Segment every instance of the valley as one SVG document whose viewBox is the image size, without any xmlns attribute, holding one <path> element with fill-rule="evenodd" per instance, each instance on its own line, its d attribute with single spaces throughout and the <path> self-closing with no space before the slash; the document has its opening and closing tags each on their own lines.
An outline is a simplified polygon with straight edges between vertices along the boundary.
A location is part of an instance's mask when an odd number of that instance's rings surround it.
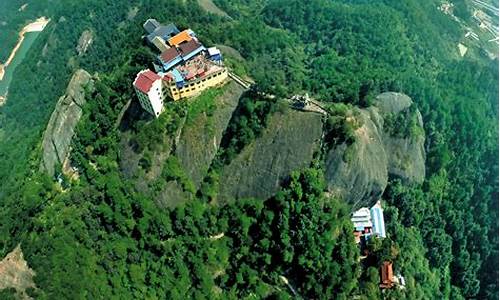
<svg viewBox="0 0 500 300">
<path fill-rule="evenodd" d="M 6 100 L 9 86 L 13 76 L 16 66 L 20 64 L 26 55 L 31 46 L 40 33 L 45 27 L 50 20 L 48 20 L 42 17 L 24 27 L 19 34 L 19 39 L 6 61 L 0 64 L 0 107 Z"/>
</svg>

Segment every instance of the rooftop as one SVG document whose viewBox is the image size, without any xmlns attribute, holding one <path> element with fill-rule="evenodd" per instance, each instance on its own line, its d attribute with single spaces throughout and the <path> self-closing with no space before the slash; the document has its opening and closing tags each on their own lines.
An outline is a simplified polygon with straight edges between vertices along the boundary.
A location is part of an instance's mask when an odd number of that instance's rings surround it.
<svg viewBox="0 0 500 300">
<path fill-rule="evenodd" d="M 202 44 L 197 41 L 193 39 L 185 43 L 179 45 L 179 49 L 182 56 L 186 56 L 190 54 L 190 53 L 203 46 Z"/>
<path fill-rule="evenodd" d="M 172 23 L 171 24 L 165 25 L 161 25 L 155 29 L 150 33 L 147 36 L 148 41 L 151 43 L 156 36 L 158 36 L 165 40 L 167 40 L 176 35 L 180 32 L 178 28 Z M 146 23 L 143 25 L 146 26 Z"/>
<path fill-rule="evenodd" d="M 220 50 L 215 47 L 211 47 L 207 49 L 208 51 L 208 53 L 210 56 L 219 55 L 221 54 Z"/>
<path fill-rule="evenodd" d="M 370 210 L 372 219 L 373 227 L 373 232 L 381 237 L 386 237 L 385 223 L 384 221 L 383 210 L 379 200 Z"/>
<path fill-rule="evenodd" d="M 364 231 L 365 227 L 372 227 L 372 222 L 371 218 L 370 211 L 368 208 L 364 207 L 354 212 L 351 218 L 351 222 L 352 222 L 354 226 L 356 231 Z"/>
<path fill-rule="evenodd" d="M 147 94 L 156 80 L 161 79 L 161 77 L 155 73 L 150 70 L 142 70 L 137 76 L 134 82 L 134 86 L 142 92 Z"/>
<path fill-rule="evenodd" d="M 217 72 L 222 70 L 223 68 L 218 65 L 207 59 L 202 54 L 196 56 L 183 65 L 180 65 L 174 68 L 169 72 L 165 74 L 164 80 L 169 81 L 175 78 L 175 82 L 188 81 L 195 80 Z"/>
<path fill-rule="evenodd" d="M 143 25 L 143 27 L 148 34 L 152 33 L 154 30 L 160 26 L 160 23 L 155 19 L 148 19 Z"/>
<path fill-rule="evenodd" d="M 391 288 L 393 283 L 393 275 L 392 262 L 386 261 L 384 261 L 381 267 L 381 287 L 384 288 Z"/>
<path fill-rule="evenodd" d="M 191 30 L 185 30 L 170 38 L 168 41 L 171 46 L 176 46 L 184 42 L 190 41 L 194 38 L 191 36 L 192 32 Z"/>
<path fill-rule="evenodd" d="M 180 55 L 176 48 L 172 47 L 163 52 L 160 56 L 160 58 L 163 62 L 167 63 L 173 60 Z"/>
</svg>

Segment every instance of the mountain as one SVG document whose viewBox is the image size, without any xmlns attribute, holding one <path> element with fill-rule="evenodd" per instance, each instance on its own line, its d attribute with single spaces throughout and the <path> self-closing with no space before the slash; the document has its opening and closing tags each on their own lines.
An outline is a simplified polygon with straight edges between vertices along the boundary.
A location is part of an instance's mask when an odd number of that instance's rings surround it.
<svg viewBox="0 0 500 300">
<path fill-rule="evenodd" d="M 228 0 L 200 1 L 161 0 L 151 1 L 54 0 L 1 3 L 0 8 L 0 44 L 12 47 L 15 33 L 31 20 L 43 16 L 51 19 L 14 73 L 6 103 L 0 109 L 0 258 L 20 257 L 22 268 L 0 269 L 0 278 L 28 278 L 24 285 L 1 285 L 0 298 L 70 299 L 79 298 L 225 299 L 270 298 L 350 299 L 497 299 L 498 291 L 498 58 L 491 54 L 495 44 L 486 42 L 490 33 L 478 26 L 472 14 L 477 4 L 457 1 L 453 15 L 436 1 Z M 194 31 L 202 44 L 219 48 L 230 73 L 253 85 L 244 87 L 232 79 L 193 98 L 165 102 L 165 111 L 156 119 L 141 108 L 132 84 L 139 70 L 152 67 L 158 53 L 145 42 L 143 24 L 148 18 Z M 350 215 L 360 207 L 370 207 L 381 199 L 387 237 L 371 239 L 362 253 L 355 239 Z M 382 288 L 379 270 L 390 264 L 396 277 L 405 279 L 405 288 Z M 464 34 L 469 30 L 479 33 L 479 41 Z M 460 43 L 468 48 L 463 56 L 456 46 Z M 9 51 L 0 50 L 0 60 Z"/>
</svg>

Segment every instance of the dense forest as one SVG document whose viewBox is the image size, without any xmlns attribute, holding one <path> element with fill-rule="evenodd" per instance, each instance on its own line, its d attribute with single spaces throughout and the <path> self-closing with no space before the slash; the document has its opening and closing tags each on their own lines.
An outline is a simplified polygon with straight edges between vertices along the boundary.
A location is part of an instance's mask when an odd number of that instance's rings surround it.
<svg viewBox="0 0 500 300">
<path fill-rule="evenodd" d="M 8 21 L 9 30 L 0 30 L 0 44 L 9 46 L 26 20 L 45 14 L 53 20 L 37 39 L 23 63 L 16 69 L 7 102 L 0 110 L 0 258 L 21 243 L 26 260 L 35 271 L 36 288 L 27 292 L 37 299 L 73 299 L 77 298 L 226 299 L 268 298 L 347 299 L 360 295 L 361 299 L 498 299 L 498 59 L 490 60 L 482 51 L 473 49 L 462 59 L 454 48 L 463 33 L 456 23 L 436 9 L 437 1 L 427 0 L 336 1 L 320 0 L 214 0 L 230 17 L 208 14 L 193 0 L 144 0 L 140 1 L 110 0 L 56 1 L 30 1 L 25 17 L 16 10 L 23 4 L 7 1 L 0 3 L 1 17 Z M 310 167 L 292 173 L 275 196 L 268 199 L 248 199 L 219 206 L 212 203 L 219 169 L 263 132 L 269 117 L 280 109 L 275 101 L 263 99 L 254 91 L 244 94 L 228 127 L 215 161 L 198 191 L 186 180 L 175 159 L 168 160 L 162 179 L 178 181 L 192 196 L 189 202 L 172 208 L 161 208 L 122 176 L 118 166 L 120 131 L 114 124 L 124 105 L 134 94 L 131 84 L 137 72 L 149 64 L 153 55 L 141 39 L 143 21 L 151 17 L 195 30 L 207 45 L 220 44 L 231 46 L 242 54 L 239 70 L 254 79 L 259 90 L 283 97 L 303 91 L 338 109 L 350 106 L 368 107 L 375 95 L 386 90 L 404 92 L 414 100 L 423 117 L 426 140 L 426 179 L 422 185 L 407 185 L 398 178 L 392 178 L 384 194 L 388 238 L 369 244 L 372 255 L 361 265 L 349 218 L 352 209 L 343 200 L 326 195 L 320 154 Z M 56 102 L 63 93 L 72 73 L 80 67 L 99 76 L 95 91 L 86 95 L 88 101 L 76 130 L 70 160 L 81 171 L 78 183 L 63 179 L 63 186 L 38 170 L 41 155 L 40 138 Z M 134 119 L 134 142 L 141 151 L 154 152 L 165 136 L 174 134 L 180 117 L 214 109 L 202 99 L 194 105 L 168 104 L 166 113 L 156 120 Z M 407 280 L 407 288 L 381 292 L 378 286 L 380 261 L 392 260 Z M 77 56 L 76 45 L 83 30 L 90 29 L 97 35 L 85 56 Z M 404 120 L 393 119 L 389 124 L 397 134 L 409 135 L 413 128 L 399 126 Z M 349 130 L 330 120 L 331 134 L 347 139 Z M 151 163 L 146 154 L 140 165 L 146 170 Z M 0 299 L 11 296 L 12 290 L 1 290 Z M 466 4 L 460 5 L 464 19 L 469 16 Z M 0 59 L 6 56 L 6 47 L 0 48 Z M 140 8 L 135 16 L 129 17 L 134 7 Z"/>
</svg>

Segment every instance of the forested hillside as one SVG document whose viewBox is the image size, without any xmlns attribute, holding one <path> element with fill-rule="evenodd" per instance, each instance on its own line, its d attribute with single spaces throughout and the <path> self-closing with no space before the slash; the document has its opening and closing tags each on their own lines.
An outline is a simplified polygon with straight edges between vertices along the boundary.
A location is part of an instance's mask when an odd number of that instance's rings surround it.
<svg viewBox="0 0 500 300">
<path fill-rule="evenodd" d="M 455 22 L 437 9 L 438 1 L 428 0 L 335 1 L 323 0 L 213 0 L 229 17 L 208 14 L 193 0 L 104 0 L 55 1 L 37 2 L 24 16 L 17 11 L 22 3 L 0 3 L 0 15 L 10 28 L 0 33 L 0 61 L 15 40 L 11 37 L 29 19 L 43 14 L 52 19 L 16 70 L 6 104 L 0 108 L 0 259 L 21 243 L 25 259 L 37 274 L 34 278 L 37 288 L 26 291 L 37 299 L 113 298 L 190 299 L 245 299 L 266 298 L 349 299 L 359 295 L 363 299 L 498 299 L 498 58 L 492 61 L 482 50 L 473 48 L 462 58 L 455 47 L 464 32 Z M 345 200 L 326 194 L 324 153 L 328 143 L 322 143 L 309 167 L 291 173 L 274 196 L 264 199 L 248 199 L 216 203 L 223 168 L 263 134 L 272 116 L 281 112 L 279 98 L 305 91 L 340 115 L 353 107 L 368 108 L 379 93 L 389 91 L 408 94 L 424 118 L 426 170 L 423 184 L 409 184 L 401 178 L 391 178 L 383 195 L 388 237 L 369 246 L 373 254 L 366 263 L 360 263 L 349 216 L 352 209 Z M 139 163 L 142 174 L 147 174 L 154 162 L 153 155 L 174 137 L 182 122 L 193 122 L 200 112 L 210 115 L 216 108 L 211 101 L 217 91 L 189 103 L 168 103 L 166 112 L 157 120 L 125 113 L 126 127 L 115 124 L 126 102 L 137 101 L 131 84 L 137 72 L 149 65 L 154 56 L 141 38 L 144 19 L 151 18 L 195 30 L 206 45 L 226 45 L 238 51 L 243 59 L 226 58 L 238 73 L 256 80 L 255 89 L 244 94 L 231 118 L 220 146 L 198 190 L 189 180 L 175 155 L 169 158 L 151 189 L 161 190 L 168 181 L 178 183 L 186 199 L 176 206 L 164 207 L 121 171 L 123 127 L 129 128 L 136 151 L 143 154 Z M 61 176 L 52 178 L 39 171 L 42 134 L 58 98 L 63 94 L 72 74 L 81 67 L 96 76 L 95 89 L 88 97 L 72 143 L 71 163 L 79 169 L 78 181 Z M 407 281 L 406 288 L 380 292 L 378 265 L 389 258 Z M 344 126 L 332 118 L 326 129 L 336 140 L 348 141 L 355 127 Z M 412 128 L 401 118 L 395 118 L 389 123 L 395 135 L 410 136 Z M 78 39 L 86 29 L 94 38 L 86 53 L 77 54 Z M 16 290 L 0 290 L 2 300 L 16 295 Z M 261 92 L 277 95 L 277 99 L 264 99 Z"/>
</svg>

